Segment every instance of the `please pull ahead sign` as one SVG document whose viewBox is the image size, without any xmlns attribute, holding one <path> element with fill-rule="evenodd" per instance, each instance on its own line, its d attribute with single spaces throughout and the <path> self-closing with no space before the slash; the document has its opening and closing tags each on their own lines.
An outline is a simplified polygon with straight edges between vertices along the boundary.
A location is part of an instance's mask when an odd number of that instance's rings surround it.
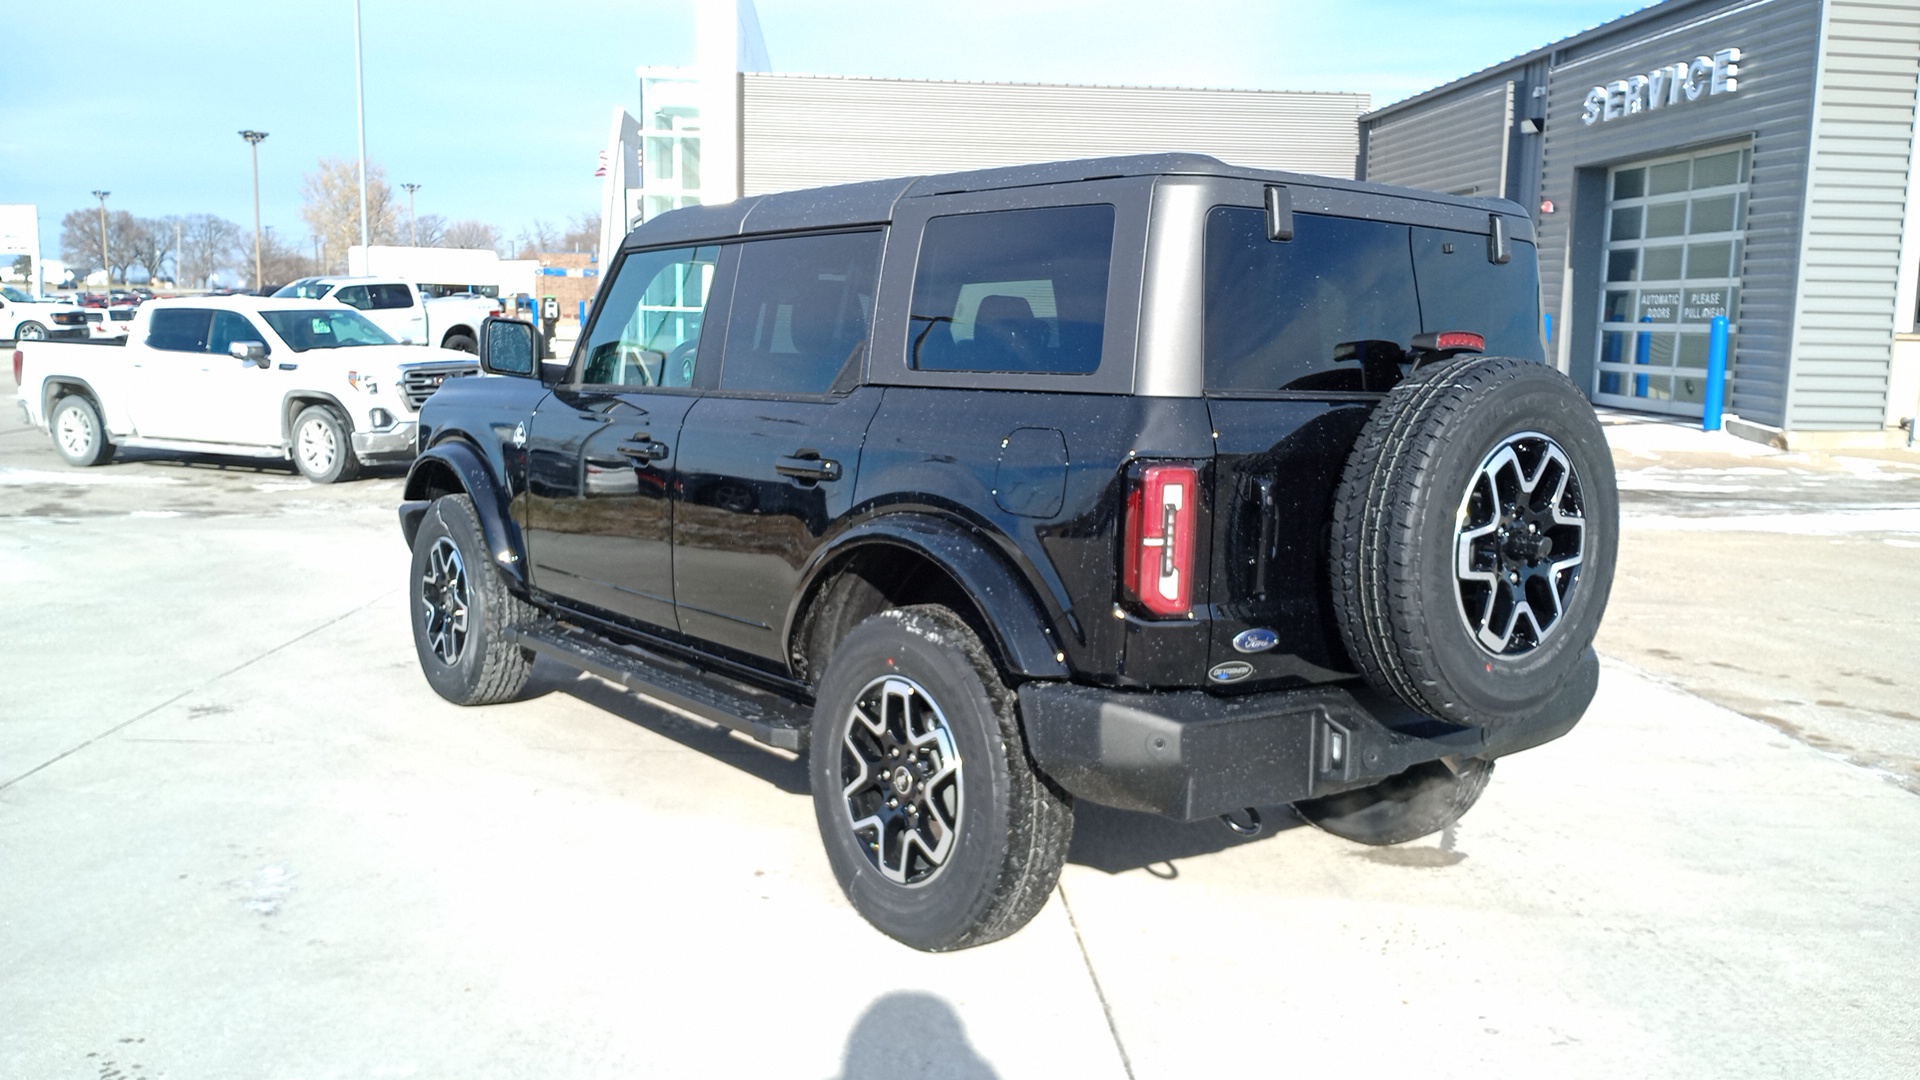
<svg viewBox="0 0 1920 1080">
<path fill-rule="evenodd" d="M 1729 47 L 1710 56 L 1701 55 L 1688 62 L 1679 62 L 1592 88 L 1585 99 L 1582 121 L 1588 125 L 1695 101 L 1708 96 L 1737 93 L 1742 50 Z"/>
</svg>

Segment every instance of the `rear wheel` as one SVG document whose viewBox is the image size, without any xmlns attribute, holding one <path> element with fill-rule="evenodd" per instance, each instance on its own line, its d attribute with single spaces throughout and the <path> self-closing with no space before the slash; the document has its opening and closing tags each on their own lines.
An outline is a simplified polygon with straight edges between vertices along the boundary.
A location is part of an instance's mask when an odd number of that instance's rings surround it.
<svg viewBox="0 0 1920 1080">
<path fill-rule="evenodd" d="M 114 452 L 98 409 L 90 399 L 74 393 L 60 399 L 49 419 L 49 425 L 57 451 L 71 465 L 83 467 L 97 466 L 109 460 Z"/>
<path fill-rule="evenodd" d="M 412 630 L 419 662 L 428 683 L 443 697 L 459 705 L 482 705 L 511 700 L 523 690 L 531 674 L 533 655 L 510 639 L 512 628 L 528 619 L 532 612 L 526 603 L 513 595 L 487 557 L 487 547 L 471 500 L 466 494 L 439 497 L 428 510 L 415 537 L 409 587 Z"/>
<path fill-rule="evenodd" d="M 919 606 L 886 611 L 857 625 L 836 650 L 820 683 L 813 724 L 809 764 L 816 816 L 832 870 L 854 907 L 879 930 L 919 950 L 950 951 L 992 942 L 1016 932 L 1041 910 L 1058 879 L 1072 831 L 1071 803 L 1037 774 L 1027 754 L 1012 694 L 978 639 L 963 621 L 943 607 Z"/>
<path fill-rule="evenodd" d="M 292 436 L 294 460 L 299 471 L 314 483 L 330 483 L 351 481 L 358 476 L 360 464 L 351 447 L 350 429 L 344 417 L 333 407 L 326 405 L 311 405 L 300 412 L 295 420 Z"/>
</svg>

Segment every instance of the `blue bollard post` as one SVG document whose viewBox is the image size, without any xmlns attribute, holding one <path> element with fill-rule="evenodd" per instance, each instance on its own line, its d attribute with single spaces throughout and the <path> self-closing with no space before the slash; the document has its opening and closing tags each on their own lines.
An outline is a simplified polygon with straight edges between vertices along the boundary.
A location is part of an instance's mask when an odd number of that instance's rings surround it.
<svg viewBox="0 0 1920 1080">
<path fill-rule="evenodd" d="M 1554 317 L 1552 313 L 1543 313 L 1545 341 L 1548 353 L 1553 352 L 1554 338 Z"/>
<path fill-rule="evenodd" d="M 1711 323 L 1708 365 L 1704 394 L 1703 431 L 1716 431 L 1721 429 L 1724 409 L 1724 386 L 1728 360 L 1729 324 L 1726 316 L 1716 316 Z"/>
<path fill-rule="evenodd" d="M 1641 331 L 1636 334 L 1635 366 L 1648 366 L 1651 362 L 1651 331 Z M 1649 396 L 1650 388 L 1650 380 L 1648 374 L 1638 374 L 1635 378 L 1635 397 L 1645 398 Z M 1651 316 L 1643 316 L 1639 321 L 1643 323 L 1651 323 Z"/>
</svg>

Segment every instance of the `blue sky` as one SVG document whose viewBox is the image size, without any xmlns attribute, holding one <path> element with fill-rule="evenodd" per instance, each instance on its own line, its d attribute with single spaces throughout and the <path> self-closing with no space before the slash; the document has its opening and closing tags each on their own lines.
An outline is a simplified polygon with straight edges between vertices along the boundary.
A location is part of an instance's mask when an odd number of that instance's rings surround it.
<svg viewBox="0 0 1920 1080">
<path fill-rule="evenodd" d="M 101 187 L 113 192 L 108 206 L 144 216 L 206 212 L 251 224 L 251 182 L 243 127 L 270 132 L 260 154 L 263 221 L 287 236 L 307 235 L 299 216 L 301 178 L 323 156 L 356 155 L 351 1 L 186 3 L 101 0 L 84 6 L 12 3 L 4 16 L 9 57 L 0 73 L 0 202 L 38 203 L 45 253 L 58 257 L 58 220 Z M 1383 105 L 1645 6 L 1632 0 L 1188 0 L 1184 3 L 1137 0 L 759 0 L 757 5 L 773 67 L 780 72 L 918 78 L 1367 92 Z M 545 0 L 537 5 L 471 0 L 458 4 L 363 0 L 368 154 L 395 182 L 419 182 L 418 212 L 495 223 L 509 238 L 535 217 L 559 222 L 597 206 L 596 163 L 614 104 L 634 104 L 637 66 L 687 64 L 693 55 L 693 0 Z"/>
</svg>

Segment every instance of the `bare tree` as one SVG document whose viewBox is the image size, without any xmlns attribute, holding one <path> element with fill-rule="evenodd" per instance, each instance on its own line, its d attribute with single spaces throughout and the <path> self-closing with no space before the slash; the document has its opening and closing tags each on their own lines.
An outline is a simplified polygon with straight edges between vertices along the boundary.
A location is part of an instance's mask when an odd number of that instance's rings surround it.
<svg viewBox="0 0 1920 1080">
<path fill-rule="evenodd" d="M 239 225 L 214 215 L 197 214 L 187 216 L 183 221 L 182 249 L 177 274 L 179 284 L 197 286 L 205 285 L 211 275 L 235 261 L 239 255 L 245 233 Z M 245 253 L 250 267 L 252 245 L 248 242 Z"/>
<path fill-rule="evenodd" d="M 553 224 L 541 219 L 534 219 L 531 224 L 523 228 L 516 239 L 516 247 L 520 258 L 528 258 L 539 252 L 551 252 L 559 250 L 561 234 Z"/>
<path fill-rule="evenodd" d="M 311 253 L 300 238 L 284 239 L 270 227 L 262 229 L 261 244 L 261 258 L 264 290 L 270 291 L 278 286 L 307 275 L 312 263 Z"/>
<path fill-rule="evenodd" d="M 140 220 L 135 218 L 128 210 L 110 211 L 107 216 L 107 234 L 110 280 L 116 279 L 124 283 L 128 280 L 129 271 L 139 260 L 139 251 L 146 242 L 145 231 Z"/>
<path fill-rule="evenodd" d="M 561 240 L 561 250 L 572 252 L 595 252 L 598 248 L 602 224 L 601 215 L 597 210 L 572 216 L 569 220 L 570 227 Z"/>
<path fill-rule="evenodd" d="M 102 261 L 99 211 L 95 208 L 82 208 L 70 212 L 62 218 L 61 248 L 62 260 L 81 279 L 102 268 Z"/>
<path fill-rule="evenodd" d="M 436 214 L 419 215 L 413 226 L 412 235 L 417 237 L 417 245 L 423 247 L 445 247 L 445 233 L 447 225 L 444 218 Z"/>
<path fill-rule="evenodd" d="M 315 171 L 304 176 L 302 217 L 313 234 L 323 238 L 325 258 L 332 268 L 347 269 L 348 247 L 360 244 L 360 209 L 357 159 L 321 158 Z M 370 162 L 367 166 L 367 207 L 370 244 L 393 244 L 405 235 L 382 167 Z"/>
<path fill-rule="evenodd" d="M 173 254 L 175 232 L 172 220 L 139 218 L 134 220 L 135 228 L 131 237 L 133 261 L 145 270 L 149 281 L 159 280 L 168 260 Z"/>
<path fill-rule="evenodd" d="M 447 225 L 442 236 L 442 246 L 451 248 L 499 250 L 501 239 L 500 230 L 494 226 L 475 220 L 461 220 Z"/>
</svg>

